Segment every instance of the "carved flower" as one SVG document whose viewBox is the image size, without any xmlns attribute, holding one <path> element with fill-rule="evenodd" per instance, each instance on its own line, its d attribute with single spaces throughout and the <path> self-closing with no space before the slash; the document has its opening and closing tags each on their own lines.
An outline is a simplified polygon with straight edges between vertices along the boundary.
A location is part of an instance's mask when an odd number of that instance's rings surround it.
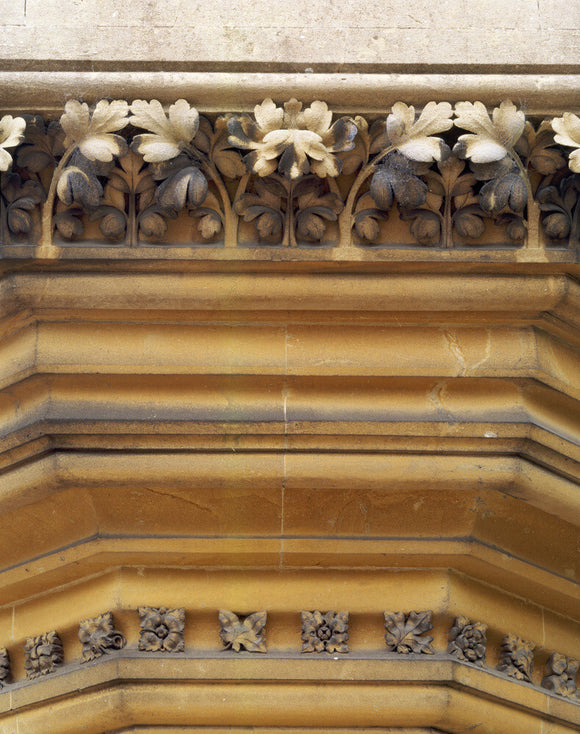
<svg viewBox="0 0 580 734">
<path fill-rule="evenodd" d="M 563 145 L 575 148 L 576 150 L 572 151 L 569 156 L 569 166 L 571 171 L 578 173 L 580 172 L 580 119 L 577 115 L 567 112 L 560 118 L 556 118 L 552 120 L 552 126 L 556 134 L 554 140 Z"/>
<path fill-rule="evenodd" d="M 526 641 L 510 633 L 503 638 L 501 646 L 499 661 L 497 669 L 516 679 L 531 682 L 531 678 L 533 666 L 533 651 L 535 647 L 534 643 L 530 641 Z"/>
<path fill-rule="evenodd" d="M 486 650 L 486 625 L 479 623 L 470 623 L 468 619 L 462 615 L 456 618 L 454 626 L 450 629 L 449 639 L 448 652 L 462 660 L 481 665 L 484 665 Z"/>
<path fill-rule="evenodd" d="M 262 177 L 272 174 L 276 169 L 290 179 L 297 179 L 311 171 L 322 178 L 328 176 L 335 177 L 341 172 L 342 162 L 334 153 L 352 149 L 357 129 L 353 121 L 346 118 L 339 119 L 331 126 L 332 114 L 324 102 L 316 101 L 302 111 L 302 103 L 293 98 L 284 104 L 284 108 L 277 107 L 271 99 L 266 99 L 261 105 L 257 105 L 254 110 L 255 121 L 246 115 L 232 117 L 228 120 L 229 142 L 233 146 L 253 151 L 243 158 L 247 168 Z"/>
<path fill-rule="evenodd" d="M 302 652 L 334 652 L 345 653 L 349 651 L 347 642 L 349 638 L 348 630 L 349 624 L 349 613 L 329 611 L 323 614 L 319 611 L 301 611 L 302 623 L 302 633 L 301 637 L 303 642 Z"/>
<path fill-rule="evenodd" d="M 127 144 L 122 137 L 113 133 L 124 128 L 129 122 L 127 115 L 129 108 L 127 101 L 117 100 L 110 102 L 103 100 L 98 102 L 91 116 L 88 105 L 74 100 L 69 100 L 65 106 L 65 111 L 60 120 L 61 125 L 66 135 L 64 144 L 67 149 L 75 145 L 85 157 L 92 161 L 98 160 L 104 162 L 112 161 L 114 156 L 124 155 L 127 151 Z"/>
<path fill-rule="evenodd" d="M 184 652 L 184 636 L 185 612 L 184 608 L 176 609 L 140 607 L 138 611 L 140 619 L 140 629 L 139 650 L 149 651 Z"/>
<path fill-rule="evenodd" d="M 124 635 L 119 631 L 114 629 L 112 613 L 107 612 L 97 617 L 81 621 L 78 636 L 80 641 L 83 645 L 82 656 L 82 662 L 87 662 L 96 659 L 112 649 L 120 649 L 125 646 L 126 642 Z"/>
<path fill-rule="evenodd" d="M 541 682 L 542 687 L 566 698 L 571 698 L 575 700 L 580 700 L 580 696 L 575 682 L 580 666 L 580 661 L 574 658 L 568 657 L 555 651 L 550 657 L 545 665 L 544 676 Z"/>
<path fill-rule="evenodd" d="M 132 116 L 129 121 L 137 127 L 150 131 L 150 133 L 138 135 L 134 138 L 132 145 L 133 149 L 143 155 L 145 162 L 157 163 L 169 160 L 177 156 L 191 143 L 199 128 L 199 115 L 196 109 L 190 106 L 186 100 L 181 99 L 169 107 L 167 117 L 160 102 L 156 100 L 148 102 L 141 100 L 134 101 L 131 106 Z"/>
<path fill-rule="evenodd" d="M 442 139 L 432 135 L 452 129 L 453 123 L 451 119 L 453 112 L 451 105 L 445 102 L 439 103 L 429 102 L 422 111 L 419 118 L 415 121 L 415 108 L 398 101 L 393 105 L 391 114 L 387 116 L 386 133 L 388 144 L 410 159 L 422 162 L 441 161 L 449 155 L 449 149 Z"/>
<path fill-rule="evenodd" d="M 11 675 L 10 660 L 8 652 L 6 648 L 0 648 L 0 690 L 5 685 L 11 680 Z"/>
<path fill-rule="evenodd" d="M 12 163 L 12 157 L 5 149 L 14 147 L 20 143 L 23 139 L 26 126 L 26 122 L 23 118 L 19 117 L 14 118 L 10 115 L 5 115 L 0 120 L 0 171 L 7 171 L 10 167 Z"/>
<path fill-rule="evenodd" d="M 514 147 L 524 131 L 525 125 L 525 115 L 509 100 L 504 100 L 499 107 L 494 109 L 490 118 L 484 105 L 480 102 L 460 102 L 455 105 L 456 115 L 455 125 L 470 131 L 472 134 L 461 135 L 453 150 L 458 155 L 463 158 L 469 158 L 475 163 L 487 163 L 500 160 L 513 151 Z"/>
</svg>

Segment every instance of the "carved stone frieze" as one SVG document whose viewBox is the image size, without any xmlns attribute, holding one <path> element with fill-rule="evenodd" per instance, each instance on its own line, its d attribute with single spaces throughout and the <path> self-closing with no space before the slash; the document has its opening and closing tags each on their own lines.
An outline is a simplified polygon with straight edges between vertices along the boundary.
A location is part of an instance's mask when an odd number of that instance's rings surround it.
<svg viewBox="0 0 580 734">
<path fill-rule="evenodd" d="M 319 611 L 301 611 L 302 627 L 302 653 L 312 652 L 345 653 L 349 652 L 348 644 L 349 634 L 349 612 L 344 611 L 340 612 L 330 611 L 323 613 Z"/>
<path fill-rule="evenodd" d="M 171 609 L 163 607 L 156 608 L 150 607 L 139 607 L 138 611 L 140 622 L 139 650 L 153 652 L 184 652 L 184 645 L 185 610 L 183 608 Z"/>
<path fill-rule="evenodd" d="M 418 653 L 433 654 L 434 650 L 431 645 L 434 637 L 423 634 L 432 629 L 432 611 L 393 612 L 384 612 L 385 629 L 386 629 L 385 639 L 387 647 L 390 651 L 401 654 Z"/>
<path fill-rule="evenodd" d="M 542 687 L 555 693 L 563 697 L 575 700 L 580 700 L 580 697 L 576 683 L 576 677 L 580 668 L 580 661 L 574 658 L 568 657 L 560 653 L 554 652 L 550 657 L 545 665 L 544 676 L 541 682 Z"/>
<path fill-rule="evenodd" d="M 215 248 L 260 247 L 293 248 L 361 248 L 372 254 L 372 247 L 457 249 L 522 247 L 531 240 L 533 248 L 579 248 L 580 119 L 570 112 L 551 120 L 526 121 L 524 112 L 507 100 L 489 113 L 481 102 L 429 103 L 420 112 L 399 101 L 386 116 L 370 122 L 362 116 L 335 118 L 324 102 L 316 101 L 306 108 L 295 98 L 278 107 L 270 98 L 255 107 L 253 115 L 228 113 L 209 119 L 183 98 L 165 110 L 158 101 L 99 101 L 92 110 L 85 104 L 70 99 L 59 122 L 46 123 L 37 115 L 0 117 L 0 190 L 0 245 L 34 246 L 45 257 L 57 256 L 56 246 L 116 247 L 139 248 L 158 243 L 183 246 L 205 246 L 208 258 Z"/>
<path fill-rule="evenodd" d="M 11 670 L 9 654 L 6 648 L 0 648 L 0 690 L 8 683 L 11 681 Z"/>
<path fill-rule="evenodd" d="M 123 648 L 126 644 L 126 640 L 123 634 L 114 628 L 113 617 L 111 612 L 107 612 L 94 618 L 88 619 L 81 621 L 78 635 L 79 639 L 83 646 L 82 651 L 82 662 L 87 662 L 95 659 L 107 653 L 112 650 L 118 650 Z"/>
<path fill-rule="evenodd" d="M 472 623 L 464 616 L 458 616 L 454 624 L 450 630 L 449 636 L 448 653 L 462 660 L 482 666 L 485 664 L 486 648 L 486 635 L 487 625 L 480 623 Z"/>
<path fill-rule="evenodd" d="M 220 637 L 225 647 L 230 648 L 239 653 L 242 647 L 249 652 L 256 652 L 267 653 L 263 631 L 267 620 L 267 612 L 263 611 L 248 615 L 245 619 L 240 619 L 235 613 L 225 610 L 220 610 L 218 615 L 221 627 L 220 632 Z"/>
<path fill-rule="evenodd" d="M 499 661 L 497 669 L 518 680 L 530 682 L 533 668 L 533 651 L 535 647 L 534 643 L 530 641 L 526 641 L 512 634 L 508 634 L 502 639 Z"/>
<path fill-rule="evenodd" d="M 42 635 L 27 639 L 24 647 L 25 651 L 25 667 L 27 678 L 32 679 L 52 673 L 59 666 L 63 664 L 64 660 L 64 653 L 62 641 L 56 631 L 51 631 Z"/>
</svg>

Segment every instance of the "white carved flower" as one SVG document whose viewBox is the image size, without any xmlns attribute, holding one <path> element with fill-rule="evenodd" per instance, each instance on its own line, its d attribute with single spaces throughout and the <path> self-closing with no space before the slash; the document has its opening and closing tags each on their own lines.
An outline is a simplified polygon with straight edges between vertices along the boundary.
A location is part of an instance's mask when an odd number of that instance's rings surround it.
<svg viewBox="0 0 580 734">
<path fill-rule="evenodd" d="M 26 123 L 24 119 L 19 117 L 14 118 L 10 115 L 5 115 L 0 120 L 0 171 L 7 171 L 10 167 L 12 163 L 12 157 L 5 149 L 14 147 L 20 143 L 24 136 L 24 132 L 26 127 Z"/>
<path fill-rule="evenodd" d="M 297 179 L 311 171 L 322 178 L 327 176 L 336 177 L 340 172 L 343 162 L 333 154 L 352 149 L 357 129 L 354 122 L 343 117 L 332 125 L 332 114 L 324 102 L 316 101 L 302 111 L 302 103 L 293 98 L 284 104 L 284 108 L 277 107 L 271 99 L 267 99 L 254 108 L 254 121 L 247 115 L 231 117 L 228 122 L 229 142 L 233 146 L 253 151 L 244 157 L 247 168 L 262 177 L 269 175 L 276 170 L 290 179 Z"/>
<path fill-rule="evenodd" d="M 448 155 L 449 149 L 441 138 L 433 137 L 434 134 L 449 130 L 454 125 L 451 119 L 453 112 L 451 105 L 445 102 L 439 103 L 429 102 L 425 107 L 416 121 L 415 118 L 415 108 L 398 101 L 393 105 L 391 114 L 387 117 L 386 133 L 389 145 L 397 149 L 400 153 L 413 160 L 423 162 L 440 161 Z"/>
<path fill-rule="evenodd" d="M 454 150 L 460 157 L 469 158 L 475 163 L 488 163 L 501 160 L 507 155 L 512 153 L 514 147 L 524 131 L 525 125 L 525 115 L 509 100 L 504 100 L 498 108 L 494 108 L 491 119 L 484 105 L 480 102 L 460 102 L 455 105 L 456 115 L 455 125 L 473 133 L 460 136 Z"/>
<path fill-rule="evenodd" d="M 113 133 L 124 128 L 129 122 L 127 115 L 129 107 L 126 101 L 118 100 L 110 102 L 103 100 L 98 102 L 91 116 L 88 105 L 74 100 L 69 100 L 65 106 L 65 111 L 61 118 L 60 123 L 66 135 L 64 144 L 66 149 L 75 145 L 88 160 L 95 161 L 109 162 L 116 156 L 123 155 L 127 150 L 126 142 L 122 137 Z"/>
<path fill-rule="evenodd" d="M 141 100 L 134 101 L 131 106 L 132 116 L 129 121 L 137 127 L 150 131 L 150 133 L 142 134 L 135 137 L 133 143 L 133 149 L 143 155 L 145 162 L 157 163 L 170 160 L 178 155 L 191 143 L 199 128 L 199 115 L 196 109 L 190 106 L 186 100 L 181 99 L 169 107 L 167 117 L 160 102 L 156 100 L 148 102 Z"/>
<path fill-rule="evenodd" d="M 567 111 L 561 118 L 556 118 L 552 120 L 552 127 L 556 133 L 554 140 L 562 145 L 572 147 L 576 149 L 569 154 L 569 167 L 572 172 L 580 173 L 580 118 L 576 115 Z"/>
</svg>

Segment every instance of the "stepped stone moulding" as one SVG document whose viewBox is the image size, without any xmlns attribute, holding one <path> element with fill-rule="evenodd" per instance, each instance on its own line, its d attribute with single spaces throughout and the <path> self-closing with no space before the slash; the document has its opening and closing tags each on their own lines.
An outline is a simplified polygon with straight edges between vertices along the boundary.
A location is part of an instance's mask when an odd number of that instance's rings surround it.
<svg viewBox="0 0 580 734">
<path fill-rule="evenodd" d="M 512 634 L 507 634 L 502 641 L 499 662 L 497 669 L 518 680 L 530 682 L 533 668 L 533 651 L 535 647 L 534 643 L 530 641 L 526 641 Z"/>
<path fill-rule="evenodd" d="M 254 652 L 267 653 L 263 631 L 267 620 L 267 612 L 263 611 L 254 613 L 249 615 L 244 619 L 240 619 L 237 615 L 230 611 L 224 610 L 220 610 L 218 615 L 221 627 L 219 635 L 226 649 L 230 648 L 239 653 L 243 647 L 247 652 Z"/>
<path fill-rule="evenodd" d="M 319 611 L 301 611 L 302 627 L 302 653 L 319 652 L 333 653 L 345 653 L 349 652 L 348 644 L 349 612 L 344 611 L 340 612 L 330 611 L 323 613 Z"/>
<path fill-rule="evenodd" d="M 56 631 L 49 632 L 32 638 L 28 638 L 25 644 L 25 667 L 27 678 L 31 680 L 51 673 L 64 662 L 64 652 L 62 642 Z"/>
<path fill-rule="evenodd" d="M 431 645 L 434 637 L 423 634 L 432 629 L 432 611 L 428 611 L 394 612 L 384 612 L 385 627 L 386 631 L 385 640 L 388 650 L 401 654 L 418 653 L 433 654 L 434 650 Z"/>
<path fill-rule="evenodd" d="M 254 115 L 226 113 L 211 120 L 182 98 L 165 110 L 158 101 L 99 101 L 92 111 L 86 104 L 70 99 L 59 122 L 46 123 L 38 115 L 4 116 L 0 121 L 0 238 L 2 245 L 31 246 L 43 257 L 63 256 L 58 249 L 79 243 L 96 250 L 100 247 L 141 248 L 160 243 L 182 247 L 206 245 L 208 257 L 214 249 L 262 246 L 284 248 L 358 248 L 378 254 L 374 246 L 447 249 L 523 247 L 527 241 L 535 248 L 578 247 L 580 235 L 579 175 L 580 169 L 580 120 L 572 112 L 551 120 L 526 121 L 524 113 L 507 100 L 489 114 L 482 102 L 429 103 L 419 112 L 401 101 L 394 104 L 389 114 L 370 122 L 361 115 L 335 119 L 325 102 L 316 101 L 306 108 L 295 98 L 278 107 L 270 98 L 255 107 Z M 127 125 L 146 132 L 126 135 Z M 190 216 L 196 221 L 195 231 L 185 225 Z"/>
<path fill-rule="evenodd" d="M 483 667 L 485 665 L 486 647 L 486 635 L 487 625 L 480 623 L 471 623 L 465 616 L 458 616 L 449 633 L 449 644 L 447 649 L 448 653 L 460 659 Z"/>
<path fill-rule="evenodd" d="M 88 662 L 97 658 L 107 653 L 112 650 L 118 650 L 123 648 L 126 644 L 126 640 L 123 634 L 114 628 L 113 617 L 111 612 L 107 612 L 94 618 L 81 621 L 78 635 L 79 639 L 83 646 L 82 651 L 82 662 Z"/>
<path fill-rule="evenodd" d="M 185 610 L 183 608 L 171 609 L 163 607 L 156 608 L 148 607 L 139 607 L 138 612 L 140 620 L 139 650 L 153 652 L 184 652 L 184 645 Z"/>
<path fill-rule="evenodd" d="M 557 652 L 553 652 L 547 662 L 544 671 L 544 676 L 541 683 L 542 687 L 566 698 L 580 701 L 580 697 L 576 683 L 576 677 L 580 668 L 580 661 Z"/>
</svg>

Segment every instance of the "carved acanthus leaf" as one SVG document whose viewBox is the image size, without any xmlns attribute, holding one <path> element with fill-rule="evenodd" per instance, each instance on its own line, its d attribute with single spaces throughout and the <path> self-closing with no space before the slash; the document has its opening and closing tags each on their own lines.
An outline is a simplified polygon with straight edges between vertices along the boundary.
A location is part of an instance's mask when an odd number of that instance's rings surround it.
<svg viewBox="0 0 580 734">
<path fill-rule="evenodd" d="M 386 129 L 388 145 L 393 147 L 406 157 L 416 161 L 427 162 L 443 160 L 449 153 L 449 149 L 442 139 L 434 136 L 452 128 L 453 124 L 452 118 L 453 112 L 451 105 L 445 102 L 438 103 L 429 101 L 415 121 L 415 108 L 398 101 L 393 105 L 391 114 L 387 116 Z"/>
<path fill-rule="evenodd" d="M 494 108 L 491 119 L 484 105 L 480 102 L 460 102 L 455 105 L 456 114 L 455 125 L 473 133 L 460 136 L 454 148 L 454 152 L 461 157 L 469 158 L 475 163 L 487 163 L 500 160 L 513 151 L 515 145 L 523 133 L 525 125 L 525 115 L 510 100 L 506 100 L 501 103 L 499 108 Z"/>
<path fill-rule="evenodd" d="M 8 148 L 12 148 L 18 145 L 23 139 L 26 126 L 26 121 L 21 117 L 13 117 L 10 115 L 5 115 L 0 120 L 0 171 L 6 171 L 12 166 L 12 157 L 7 151 Z"/>
<path fill-rule="evenodd" d="M 52 631 L 42 635 L 27 639 L 25 645 L 25 667 L 27 678 L 32 679 L 51 673 L 64 662 L 64 654 L 62 642 L 56 631 Z"/>
<path fill-rule="evenodd" d="M 385 637 L 386 644 L 388 649 L 399 654 L 420 653 L 433 654 L 434 651 L 430 643 L 434 640 L 432 636 L 425 636 L 424 633 L 432 629 L 431 619 L 433 611 L 412 611 L 407 614 L 403 612 L 389 612 L 385 611 L 384 615 L 386 632 Z"/>
<path fill-rule="evenodd" d="M 526 641 L 513 634 L 508 634 L 503 638 L 501 646 L 499 661 L 497 669 L 516 679 L 531 682 L 531 678 L 533 666 L 533 651 L 535 647 L 534 643 L 530 641 Z"/>
<path fill-rule="evenodd" d="M 137 127 L 150 131 L 149 133 L 137 135 L 134 139 L 132 145 L 134 150 L 142 154 L 146 162 L 156 163 L 169 160 L 179 155 L 192 141 L 198 131 L 199 123 L 199 115 L 196 109 L 190 106 L 186 100 L 181 99 L 169 107 L 167 117 L 160 102 L 156 100 L 149 101 L 137 100 L 132 103 L 130 122 Z"/>
<path fill-rule="evenodd" d="M 66 135 L 64 144 L 66 149 L 76 146 L 88 160 L 108 162 L 112 161 L 115 156 L 123 155 L 127 150 L 127 144 L 124 138 L 114 133 L 124 128 L 129 122 L 127 116 L 129 108 L 128 103 L 122 100 L 117 100 L 110 102 L 103 100 L 99 101 L 91 115 L 87 104 L 70 99 L 65 106 L 65 113 L 61 116 L 60 123 Z"/>
<path fill-rule="evenodd" d="M 561 118 L 556 118 L 552 120 L 552 127 L 557 133 L 554 138 L 556 142 L 575 149 L 569 155 L 569 167 L 572 172 L 580 173 L 580 118 L 576 115 L 567 111 Z"/>
<path fill-rule="evenodd" d="M 219 610 L 219 620 L 221 625 L 220 636 L 225 647 L 230 648 L 239 653 L 242 647 L 249 652 L 258 652 L 267 653 L 263 632 L 267 619 L 267 613 L 264 611 L 252 613 L 242 620 L 234 613 L 226 610 Z"/>
</svg>

